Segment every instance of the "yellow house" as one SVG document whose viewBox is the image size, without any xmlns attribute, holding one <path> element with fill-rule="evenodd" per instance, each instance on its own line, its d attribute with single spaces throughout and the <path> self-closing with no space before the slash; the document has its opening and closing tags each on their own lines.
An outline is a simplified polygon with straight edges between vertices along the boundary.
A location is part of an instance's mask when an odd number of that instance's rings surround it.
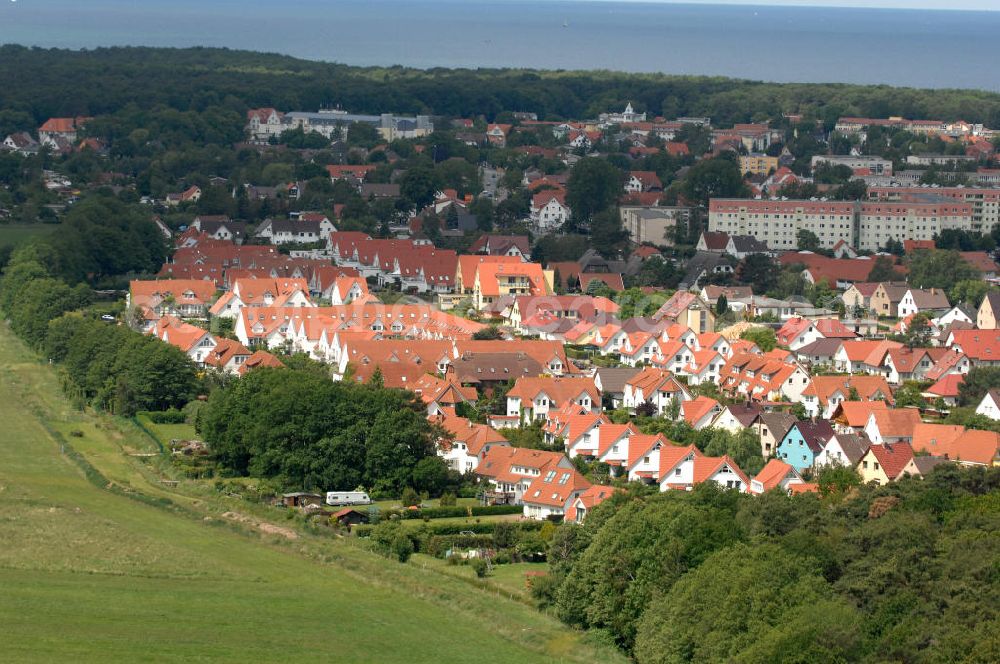
<svg viewBox="0 0 1000 664">
<path fill-rule="evenodd" d="M 884 485 L 901 477 L 910 460 L 914 457 L 912 447 L 906 443 L 881 444 L 871 445 L 868 450 L 862 457 L 856 468 L 864 483 L 874 482 L 880 485 Z"/>
<path fill-rule="evenodd" d="M 750 155 L 740 155 L 740 168 L 742 173 L 749 173 L 753 175 L 767 175 L 777 170 L 779 163 L 779 158 L 759 153 L 751 153 Z"/>
<path fill-rule="evenodd" d="M 990 292 L 984 299 L 977 313 L 977 328 L 982 330 L 998 328 L 998 321 L 997 317 L 1000 312 L 1000 293 Z"/>
<path fill-rule="evenodd" d="M 548 295 L 553 293 L 553 271 L 544 271 L 538 263 L 480 263 L 477 267 L 473 284 L 473 302 L 476 309 L 480 311 L 508 296 L 535 295 Z"/>
</svg>

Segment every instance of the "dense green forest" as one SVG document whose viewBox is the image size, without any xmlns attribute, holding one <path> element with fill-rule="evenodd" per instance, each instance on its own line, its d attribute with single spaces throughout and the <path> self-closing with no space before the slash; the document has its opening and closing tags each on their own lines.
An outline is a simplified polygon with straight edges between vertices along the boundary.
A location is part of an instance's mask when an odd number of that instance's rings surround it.
<svg viewBox="0 0 1000 664">
<path fill-rule="evenodd" d="M 711 77 L 559 71 L 363 68 L 308 61 L 280 55 L 218 49 L 103 48 L 87 51 L 29 48 L 11 45 L 0 48 L 0 108 L 0 134 L 34 127 L 46 117 L 111 114 L 132 104 L 144 109 L 159 107 L 202 112 L 210 108 L 241 113 L 249 107 L 270 106 L 289 111 L 338 106 L 358 112 L 427 113 L 446 116 L 495 118 L 508 111 L 536 112 L 541 120 L 591 117 L 631 100 L 637 109 L 670 118 L 680 116 L 711 116 L 717 126 L 766 118 L 779 118 L 782 113 L 801 113 L 823 120 L 829 128 L 840 115 L 957 119 L 1000 127 L 1000 95 L 981 91 L 924 90 L 871 86 L 820 84 L 775 84 Z"/>
<path fill-rule="evenodd" d="M 823 485 L 824 493 L 792 496 L 776 491 L 758 497 L 725 491 L 707 482 L 690 493 L 622 493 L 594 509 L 583 526 L 559 526 L 549 546 L 550 575 L 534 585 L 534 594 L 566 622 L 605 635 L 644 664 L 695 662 L 994 662 L 1000 660 L 1000 625 L 996 602 L 1000 573 L 1000 470 L 941 465 L 925 479 L 906 479 L 884 487 L 854 486 L 847 474 Z"/>
</svg>

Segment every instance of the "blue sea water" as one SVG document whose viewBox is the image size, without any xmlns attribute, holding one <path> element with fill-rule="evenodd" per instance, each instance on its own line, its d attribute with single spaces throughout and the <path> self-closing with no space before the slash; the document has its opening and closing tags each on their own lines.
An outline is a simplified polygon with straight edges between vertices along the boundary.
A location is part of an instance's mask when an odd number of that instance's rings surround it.
<svg viewBox="0 0 1000 664">
<path fill-rule="evenodd" d="M 310 59 L 358 65 L 402 65 L 416 67 L 526 67 L 552 69 L 590 69 L 718 75 L 772 81 L 878 83 L 907 86 L 977 88 L 1000 91 L 1000 12 L 983 12 L 590 2 L 567 0 L 47 0 L 0 0 L 0 42 L 54 47 L 87 48 L 114 45 L 175 46 L 216 46 L 282 53 Z"/>
</svg>

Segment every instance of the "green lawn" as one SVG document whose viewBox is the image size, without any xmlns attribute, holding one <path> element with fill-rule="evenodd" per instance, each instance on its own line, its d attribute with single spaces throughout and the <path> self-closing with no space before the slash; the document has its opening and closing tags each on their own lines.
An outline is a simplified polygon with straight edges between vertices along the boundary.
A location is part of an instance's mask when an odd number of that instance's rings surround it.
<svg viewBox="0 0 1000 664">
<path fill-rule="evenodd" d="M 360 542 L 292 530 L 293 539 L 263 532 L 263 525 L 297 528 L 298 521 L 279 521 L 279 511 L 180 487 L 177 492 L 160 484 L 156 460 L 128 456 L 157 448 L 135 425 L 73 411 L 61 396 L 55 371 L 39 362 L 5 328 L 0 325 L 0 418 L 5 422 L 0 447 L 0 615 L 4 661 L 95 661 L 374 662 L 469 662 L 487 657 L 501 662 L 623 661 L 615 652 L 594 650 L 581 636 L 522 603 L 501 597 L 430 565 L 400 564 L 372 555 Z M 104 476 L 91 481 L 63 450 L 60 435 Z M 238 510 L 249 523 L 235 521 L 231 512 Z M 166 506 L 148 505 L 149 499 L 161 499 Z"/>
<path fill-rule="evenodd" d="M 29 239 L 38 236 L 54 232 L 58 228 L 58 224 L 43 224 L 39 223 L 31 224 L 8 223 L 4 224 L 0 224 L 0 246 L 16 246 Z"/>
</svg>

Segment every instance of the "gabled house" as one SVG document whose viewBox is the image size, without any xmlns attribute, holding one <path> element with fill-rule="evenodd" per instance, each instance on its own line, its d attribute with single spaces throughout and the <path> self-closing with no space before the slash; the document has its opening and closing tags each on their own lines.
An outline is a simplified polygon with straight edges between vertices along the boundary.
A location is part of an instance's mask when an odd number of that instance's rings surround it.
<svg viewBox="0 0 1000 664">
<path fill-rule="evenodd" d="M 900 317 L 899 312 L 899 305 L 909 288 L 906 283 L 881 282 L 871 297 L 871 310 L 874 315 L 882 317 L 891 317 L 896 318 Z"/>
<path fill-rule="evenodd" d="M 869 420 L 865 427 L 864 432 L 873 445 L 880 445 L 901 442 L 908 443 L 912 441 L 914 430 L 921 422 L 919 411 L 911 408 L 900 408 L 898 409 L 876 410 L 869 415 Z"/>
<path fill-rule="evenodd" d="M 204 329 L 170 316 L 165 316 L 158 321 L 153 331 L 157 338 L 176 347 L 186 354 L 197 366 L 204 366 L 206 360 L 211 354 L 217 343 L 213 335 Z"/>
<path fill-rule="evenodd" d="M 818 468 L 823 466 L 832 465 L 855 467 L 867 450 L 870 444 L 864 434 L 836 432 L 825 444 L 819 454 L 815 456 L 814 467 Z"/>
<path fill-rule="evenodd" d="M 664 320 L 686 326 L 698 334 L 715 331 L 715 315 L 710 306 L 698 294 L 679 290 L 653 314 L 653 319 L 658 321 Z"/>
<path fill-rule="evenodd" d="M 951 306 L 945 293 L 939 289 L 933 289 L 926 290 L 910 288 L 903 296 L 898 305 L 898 318 L 904 318 L 912 314 L 921 313 L 930 314 L 932 318 L 949 310 Z"/>
<path fill-rule="evenodd" d="M 745 428 L 752 426 L 753 422 L 762 411 L 759 407 L 749 403 L 743 404 L 730 404 L 723 407 L 710 426 L 713 428 L 724 429 L 734 434 Z"/>
<path fill-rule="evenodd" d="M 638 373 L 626 382 L 623 398 L 623 407 L 627 408 L 633 412 L 645 406 L 651 409 L 655 414 L 662 415 L 675 401 L 678 405 L 684 401 L 690 399 L 690 395 L 683 385 L 679 382 L 668 372 L 657 368 L 649 367 Z"/>
<path fill-rule="evenodd" d="M 575 471 L 571 461 L 561 453 L 523 448 L 501 446 L 492 448 L 482 458 L 474 473 L 482 480 L 488 483 L 490 488 L 484 496 L 490 504 L 523 504 L 522 499 L 536 478 L 547 476 L 549 472 L 555 472 L 555 476 L 561 477 L 560 473 Z M 567 492 L 564 505 L 572 499 Z M 566 484 L 576 476 L 571 475 Z"/>
<path fill-rule="evenodd" d="M 1000 462 L 1000 436 L 997 432 L 965 428 L 965 426 L 920 423 L 915 427 L 912 442 L 913 450 L 965 465 L 992 466 Z"/>
<path fill-rule="evenodd" d="M 770 458 L 775 452 L 780 441 L 784 438 L 788 431 L 797 421 L 795 417 L 789 413 L 781 412 L 759 412 L 750 425 L 761 441 L 761 452 L 764 459 Z"/>
<path fill-rule="evenodd" d="M 776 459 L 771 459 L 757 475 L 751 480 L 749 491 L 754 494 L 761 494 L 771 490 L 790 491 L 790 485 L 803 484 L 803 479 L 796 469 L 787 463 Z"/>
<path fill-rule="evenodd" d="M 833 429 L 828 421 L 822 420 L 813 421 L 801 420 L 792 426 L 778 445 L 775 456 L 779 459 L 791 465 L 799 471 L 811 467 L 814 463 L 816 456 L 822 452 L 829 439 L 835 435 Z"/>
<path fill-rule="evenodd" d="M 817 375 L 812 378 L 809 384 L 802 393 L 802 402 L 809 416 L 830 419 L 840 403 L 850 400 L 871 402 L 876 400 L 893 404 L 893 395 L 886 380 L 880 376 L 846 375 Z"/>
<path fill-rule="evenodd" d="M 995 329 L 977 330 L 961 330 L 953 329 L 946 343 L 954 350 L 964 353 L 968 358 L 972 366 L 995 366 L 1000 365 L 1000 330 Z"/>
<path fill-rule="evenodd" d="M 978 414 L 983 415 L 994 421 L 1000 421 L 1000 389 L 994 388 L 987 392 L 977 406 L 975 412 Z"/>
<path fill-rule="evenodd" d="M 630 445 L 629 456 L 625 470 L 629 481 L 641 481 L 649 484 L 658 483 L 662 475 L 661 466 L 673 467 L 681 460 L 689 456 L 697 456 L 701 454 L 694 445 L 690 445 L 682 447 L 673 444 L 661 434 L 649 438 L 635 439 L 636 445 Z M 638 444 L 641 440 L 645 445 Z"/>
<path fill-rule="evenodd" d="M 874 401 L 868 402 L 847 400 L 840 402 L 830 417 L 836 431 L 843 433 L 858 433 L 863 432 L 868 423 L 871 413 L 877 410 L 888 410 L 889 406 L 883 401 Z"/>
<path fill-rule="evenodd" d="M 834 368 L 837 372 L 855 374 L 859 373 L 876 374 L 881 374 L 884 360 L 889 350 L 903 347 L 902 343 L 885 340 L 860 340 L 853 339 L 843 341 L 841 346 L 834 355 L 833 362 Z"/>
<path fill-rule="evenodd" d="M 981 330 L 994 330 L 1000 328 L 1000 292 L 994 291 L 990 291 L 986 295 L 977 312 L 976 319 L 976 327 Z"/>
<path fill-rule="evenodd" d="M 527 425 L 534 421 L 544 419 L 549 410 L 559 410 L 570 404 L 576 404 L 588 410 L 599 413 L 601 406 L 601 398 L 592 378 L 576 377 L 554 377 L 545 376 L 531 378 L 519 377 L 507 395 L 507 416 L 520 416 L 522 422 Z"/>
<path fill-rule="evenodd" d="M 956 406 L 958 402 L 959 390 L 960 386 L 964 381 L 965 375 L 956 373 L 945 375 L 921 393 L 924 398 L 933 403 L 941 399 L 946 407 Z"/>
<path fill-rule="evenodd" d="M 911 446 L 907 443 L 893 443 L 889 444 L 874 444 L 870 446 L 856 467 L 856 469 L 865 483 L 873 482 L 880 485 L 885 485 L 902 477 L 904 470 L 914 456 Z"/>
<path fill-rule="evenodd" d="M 897 385 L 909 380 L 924 380 L 937 362 L 950 352 L 945 348 L 904 348 L 889 349 L 883 362 L 884 372 L 888 381 L 893 384 Z"/>
<path fill-rule="evenodd" d="M 872 297 L 879 286 L 879 282 L 858 282 L 850 285 L 844 292 L 841 297 L 845 305 L 845 309 L 849 315 L 862 314 L 872 311 Z"/>
<path fill-rule="evenodd" d="M 601 485 L 593 485 L 575 497 L 566 511 L 564 520 L 565 522 L 582 524 L 591 510 L 615 494 L 619 489 L 612 487 Z"/>
<path fill-rule="evenodd" d="M 634 367 L 598 367 L 594 375 L 595 386 L 600 390 L 606 406 L 611 409 L 620 407 L 624 399 L 625 384 L 642 369 Z"/>
<path fill-rule="evenodd" d="M 695 430 L 700 430 L 711 425 L 714 420 L 722 410 L 721 404 L 716 400 L 706 396 L 699 396 L 691 400 L 681 402 L 680 416 Z"/>
<path fill-rule="evenodd" d="M 689 455 L 669 466 L 662 462 L 665 457 L 661 454 L 661 468 L 660 490 L 690 490 L 695 486 L 704 482 L 714 482 L 724 488 L 731 489 L 744 493 L 749 491 L 750 483 L 748 478 L 734 461 L 727 455 L 716 457 L 697 456 Z"/>
<path fill-rule="evenodd" d="M 450 435 L 437 440 L 437 454 L 444 459 L 450 468 L 462 474 L 474 472 L 483 458 L 495 447 L 509 447 L 509 443 L 498 431 L 484 424 L 478 424 L 462 417 L 441 414 L 431 420 Z"/>
<path fill-rule="evenodd" d="M 203 362 L 206 367 L 211 367 L 228 374 L 238 375 L 241 367 L 251 356 L 252 352 L 239 342 L 231 339 L 219 338 L 216 344 L 204 358 Z"/>
</svg>

